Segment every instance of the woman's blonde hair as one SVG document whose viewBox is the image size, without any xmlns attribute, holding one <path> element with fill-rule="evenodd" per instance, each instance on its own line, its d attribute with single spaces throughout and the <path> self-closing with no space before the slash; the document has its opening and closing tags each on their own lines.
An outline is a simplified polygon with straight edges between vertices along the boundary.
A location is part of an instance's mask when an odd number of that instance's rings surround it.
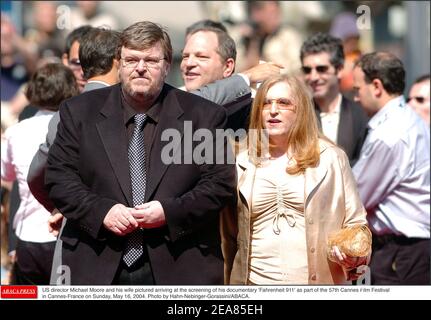
<svg viewBox="0 0 431 320">
<path fill-rule="evenodd" d="M 285 75 L 281 75 L 270 78 L 263 83 L 257 92 L 254 101 L 250 117 L 249 132 L 256 131 L 255 143 L 248 143 L 248 150 L 250 155 L 256 155 L 256 157 L 250 157 L 255 166 L 259 164 L 262 158 L 262 145 L 264 141 L 262 134 L 265 127 L 262 116 L 263 107 L 268 90 L 276 83 L 284 82 L 288 84 L 291 89 L 292 97 L 295 106 L 296 120 L 293 124 L 288 134 L 287 143 L 294 159 L 296 163 L 286 168 L 289 174 L 295 174 L 304 172 L 306 168 L 317 166 L 320 158 L 319 138 L 321 135 L 319 132 L 313 103 L 310 92 L 302 81 L 293 76 Z"/>
</svg>

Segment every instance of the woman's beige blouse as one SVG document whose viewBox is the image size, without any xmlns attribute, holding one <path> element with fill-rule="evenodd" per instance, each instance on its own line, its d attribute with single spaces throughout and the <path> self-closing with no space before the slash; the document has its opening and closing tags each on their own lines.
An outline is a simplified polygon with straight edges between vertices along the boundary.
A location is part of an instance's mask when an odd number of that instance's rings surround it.
<svg viewBox="0 0 431 320">
<path fill-rule="evenodd" d="M 253 284 L 308 284 L 308 268 L 307 261 L 304 210 L 304 175 L 293 176 L 286 173 L 286 167 L 289 160 L 286 155 L 274 160 L 267 160 L 262 166 L 257 169 L 253 193 L 251 220 L 251 235 L 250 266 L 248 283 Z"/>
</svg>

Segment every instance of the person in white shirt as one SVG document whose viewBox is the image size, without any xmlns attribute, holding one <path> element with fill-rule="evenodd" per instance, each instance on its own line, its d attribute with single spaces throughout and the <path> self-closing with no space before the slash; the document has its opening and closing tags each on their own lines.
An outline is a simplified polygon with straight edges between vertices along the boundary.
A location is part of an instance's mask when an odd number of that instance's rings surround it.
<svg viewBox="0 0 431 320">
<path fill-rule="evenodd" d="M 402 62 L 392 54 L 383 52 L 374 52 L 363 56 L 354 67 L 354 80 L 355 100 L 359 102 L 371 118 L 368 124 L 369 132 L 362 148 L 360 157 L 353 169 L 361 198 L 368 213 L 368 221 L 373 234 L 373 252 L 371 262 L 371 283 L 378 285 L 409 285 L 430 284 L 430 141 L 429 128 L 411 108 L 406 105 L 402 94 L 405 87 L 405 72 Z"/>
<path fill-rule="evenodd" d="M 119 64 L 120 58 L 118 48 L 121 42 L 120 35 L 117 31 L 109 30 L 105 30 L 101 28 L 93 28 L 80 38 L 79 55 L 80 62 L 84 76 L 87 81 L 84 87 L 83 92 L 104 88 L 115 84 L 119 82 L 118 75 Z M 45 171 L 47 164 L 48 152 L 55 139 L 60 118 L 59 112 L 56 112 L 51 120 L 49 124 L 46 140 L 39 148 L 34 156 L 29 169 L 27 179 L 28 185 L 35 198 L 48 210 L 53 214 L 49 221 L 49 227 L 52 233 L 56 236 L 61 234 L 60 227 L 65 225 L 62 214 L 56 210 L 54 205 L 50 199 L 44 184 Z M 59 235 L 57 239 L 57 243 L 54 255 L 50 284 L 55 286 L 59 282 L 63 281 L 63 269 L 61 261 L 61 255 L 62 241 Z"/>
<path fill-rule="evenodd" d="M 27 175 L 30 164 L 36 151 L 45 138 L 49 122 L 62 100 L 79 94 L 79 89 L 73 73 L 70 69 L 58 63 L 50 63 L 37 70 L 28 84 L 26 95 L 31 104 L 40 108 L 34 117 L 22 121 L 6 130 L 5 135 L 5 144 L 1 151 L 1 179 L 5 181 L 18 181 L 21 202 L 13 222 L 14 229 L 18 240 L 16 247 L 16 260 L 13 270 L 13 284 L 20 284 L 47 285 L 49 281 L 52 261 L 56 237 L 51 234 L 48 229 L 48 220 L 51 214 L 32 196 L 27 183 Z"/>
</svg>

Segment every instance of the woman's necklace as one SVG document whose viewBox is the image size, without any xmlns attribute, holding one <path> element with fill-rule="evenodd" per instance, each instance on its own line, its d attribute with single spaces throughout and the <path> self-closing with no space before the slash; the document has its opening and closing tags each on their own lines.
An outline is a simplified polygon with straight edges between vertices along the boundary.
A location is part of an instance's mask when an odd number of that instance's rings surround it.
<svg viewBox="0 0 431 320">
<path fill-rule="evenodd" d="M 281 160 L 283 159 L 287 159 L 287 166 L 293 165 L 292 164 L 293 156 L 288 154 L 289 153 L 285 153 L 279 156 L 271 156 L 271 155 L 264 159 L 267 160 L 268 160 L 272 162 L 276 162 Z"/>
</svg>

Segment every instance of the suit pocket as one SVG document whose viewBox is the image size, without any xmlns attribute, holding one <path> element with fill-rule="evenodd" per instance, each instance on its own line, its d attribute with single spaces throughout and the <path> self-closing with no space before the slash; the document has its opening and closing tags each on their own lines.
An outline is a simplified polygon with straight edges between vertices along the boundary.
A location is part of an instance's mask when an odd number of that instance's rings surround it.
<svg viewBox="0 0 431 320">
<path fill-rule="evenodd" d="M 72 248 L 76 247 L 79 241 L 79 232 L 76 231 L 71 225 L 66 222 L 66 225 L 65 225 L 60 237 L 64 244 Z"/>
<path fill-rule="evenodd" d="M 221 250 L 221 241 L 220 236 L 218 232 L 211 232 L 213 233 L 206 231 L 208 232 L 199 232 L 195 239 L 195 244 L 196 246 L 203 256 L 213 255 L 215 256 L 222 257 Z"/>
<path fill-rule="evenodd" d="M 70 237 L 63 234 L 60 238 L 63 242 L 65 244 L 71 247 L 76 247 L 76 246 L 79 241 L 79 239 L 75 237 Z"/>
</svg>

